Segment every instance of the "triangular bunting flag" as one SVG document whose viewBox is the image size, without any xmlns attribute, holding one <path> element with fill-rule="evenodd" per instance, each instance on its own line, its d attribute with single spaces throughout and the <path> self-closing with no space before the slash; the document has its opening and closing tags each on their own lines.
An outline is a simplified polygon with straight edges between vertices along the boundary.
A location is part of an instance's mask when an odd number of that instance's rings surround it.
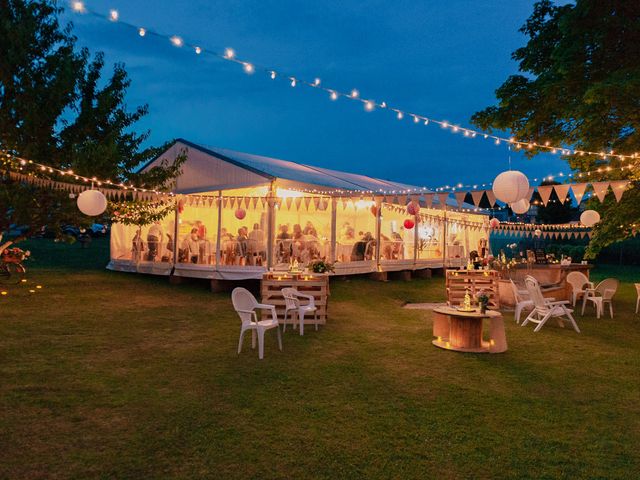
<svg viewBox="0 0 640 480">
<path fill-rule="evenodd" d="M 440 208 L 444 209 L 446 206 L 446 202 L 449 195 L 448 193 L 439 193 L 441 194 L 437 194 L 437 196 L 440 206 Z"/>
<path fill-rule="evenodd" d="M 293 198 L 289 197 L 287 198 L 286 199 L 286 204 L 287 210 L 290 210 L 293 203 Z"/>
<path fill-rule="evenodd" d="M 559 200 L 562 204 L 566 202 L 568 191 L 569 193 L 570 185 L 568 184 L 563 184 L 561 185 L 556 185 L 555 184 L 554 189 Z"/>
<path fill-rule="evenodd" d="M 434 194 L 426 194 L 424 195 L 426 207 L 428 208 L 432 208 Z"/>
<path fill-rule="evenodd" d="M 603 202 L 606 196 L 608 190 L 609 184 L 609 182 L 596 182 L 591 184 L 595 194 L 601 203 L 602 202 Z"/>
<path fill-rule="evenodd" d="M 549 200 L 553 187 L 554 186 L 538 186 L 538 192 L 542 200 L 544 206 L 546 206 Z"/>
<path fill-rule="evenodd" d="M 610 183 L 613 192 L 615 196 L 617 202 L 621 202 L 620 201 L 625 190 L 630 181 L 626 180 L 621 180 L 619 181 L 614 181 Z"/>
<path fill-rule="evenodd" d="M 304 201 L 307 212 L 309 210 L 309 206 L 311 201 L 311 197 L 304 197 Z"/>
<path fill-rule="evenodd" d="M 578 205 L 580 204 L 584 195 L 587 185 L 586 183 L 578 183 L 580 184 L 575 184 L 571 186 L 571 189 Z"/>
<path fill-rule="evenodd" d="M 473 200 L 474 206 L 479 207 L 481 202 L 484 195 L 484 191 L 480 190 L 481 191 L 474 191 L 470 192 Z"/>
<path fill-rule="evenodd" d="M 496 199 L 495 195 L 492 190 L 486 190 L 485 193 L 487 196 L 487 198 L 491 207 L 494 207 L 496 203 Z"/>
<path fill-rule="evenodd" d="M 298 197 L 295 199 L 295 203 L 296 209 L 298 212 L 302 203 L 302 197 Z"/>
<path fill-rule="evenodd" d="M 253 209 L 255 210 L 257 206 L 258 199 L 257 197 L 253 197 L 252 202 Z"/>
<path fill-rule="evenodd" d="M 454 196 L 455 196 L 457 202 L 459 207 L 462 208 L 463 208 L 464 200 L 466 196 L 466 192 L 455 192 Z"/>
</svg>

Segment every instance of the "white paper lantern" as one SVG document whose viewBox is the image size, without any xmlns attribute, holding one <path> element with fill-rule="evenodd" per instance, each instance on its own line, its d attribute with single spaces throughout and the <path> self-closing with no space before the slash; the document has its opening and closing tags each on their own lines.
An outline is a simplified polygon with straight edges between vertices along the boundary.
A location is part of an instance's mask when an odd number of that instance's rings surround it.
<svg viewBox="0 0 640 480">
<path fill-rule="evenodd" d="M 587 227 L 591 227 L 596 224 L 600 221 L 600 215 L 597 211 L 593 210 L 586 210 L 581 214 L 580 218 L 580 222 Z"/>
<path fill-rule="evenodd" d="M 501 201 L 507 203 L 512 204 L 526 198 L 529 193 L 529 182 L 526 176 L 521 171 L 505 171 L 498 175 L 493 182 L 493 192 L 496 198 Z"/>
<path fill-rule="evenodd" d="M 524 198 L 520 200 L 511 204 L 510 206 L 513 212 L 517 214 L 523 214 L 527 213 L 530 207 L 530 201 L 525 198 Z"/>
<path fill-rule="evenodd" d="M 101 214 L 107 209 L 107 200 L 101 191 L 94 190 L 85 190 L 77 197 L 77 206 L 82 213 L 89 216 L 96 216 Z"/>
</svg>

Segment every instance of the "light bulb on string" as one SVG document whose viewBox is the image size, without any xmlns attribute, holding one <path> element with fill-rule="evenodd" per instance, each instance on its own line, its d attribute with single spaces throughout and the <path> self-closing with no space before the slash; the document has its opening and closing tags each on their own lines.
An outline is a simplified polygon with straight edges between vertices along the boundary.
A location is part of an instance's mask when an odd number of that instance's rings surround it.
<svg viewBox="0 0 640 480">
<path fill-rule="evenodd" d="M 146 29 L 144 28 L 139 28 L 138 31 L 138 33 L 140 37 L 144 37 L 146 34 Z"/>
<path fill-rule="evenodd" d="M 276 77 L 276 75 L 277 75 L 275 71 L 271 71 L 270 73 L 270 77 L 273 81 Z"/>
<path fill-rule="evenodd" d="M 330 99 L 334 101 L 338 99 L 338 95 L 337 92 L 333 91 L 331 91 L 330 94 Z"/>
<path fill-rule="evenodd" d="M 313 86 L 318 87 L 321 83 L 321 82 L 320 78 L 315 78 L 313 84 Z"/>
<path fill-rule="evenodd" d="M 77 13 L 84 13 L 86 10 L 83 2 L 81 1 L 73 1 L 71 4 L 73 10 Z"/>
<path fill-rule="evenodd" d="M 225 50 L 224 57 L 227 59 L 231 59 L 235 58 L 235 51 L 231 48 L 226 48 Z"/>
<path fill-rule="evenodd" d="M 184 43 L 183 39 L 181 37 L 173 35 L 170 39 L 171 43 L 176 47 L 182 47 Z"/>
<path fill-rule="evenodd" d="M 243 70 L 248 74 L 253 74 L 255 70 L 254 66 L 251 63 L 245 62 L 243 64 Z"/>
<path fill-rule="evenodd" d="M 400 111 L 398 111 L 397 114 L 397 118 L 398 120 L 402 120 L 404 116 L 402 112 Z"/>
<path fill-rule="evenodd" d="M 201 47 L 197 46 L 194 49 L 196 54 L 200 55 L 202 52 L 202 51 Z"/>
<path fill-rule="evenodd" d="M 374 109 L 374 102 L 367 100 L 365 103 L 365 110 L 368 111 L 373 111 Z"/>
<path fill-rule="evenodd" d="M 296 87 L 297 83 L 297 80 L 293 77 L 291 77 L 291 87 Z"/>
<path fill-rule="evenodd" d="M 119 14 L 117 10 L 113 9 L 109 11 L 109 19 L 114 22 L 118 21 L 119 17 Z"/>
<path fill-rule="evenodd" d="M 359 97 L 359 91 L 357 89 L 353 89 L 350 94 L 351 98 L 355 98 L 354 99 Z"/>
</svg>

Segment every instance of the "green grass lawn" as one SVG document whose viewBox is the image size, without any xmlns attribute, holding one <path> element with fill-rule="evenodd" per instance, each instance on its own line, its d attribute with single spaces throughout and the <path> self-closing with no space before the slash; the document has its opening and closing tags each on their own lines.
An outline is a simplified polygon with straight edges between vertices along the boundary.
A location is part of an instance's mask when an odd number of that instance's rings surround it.
<svg viewBox="0 0 640 480">
<path fill-rule="evenodd" d="M 30 283 L 10 289 L 0 300 L 0 478 L 480 478 L 637 478 L 640 470 L 640 316 L 634 316 L 635 292 L 631 280 L 640 281 L 640 269 L 596 268 L 594 278 L 615 274 L 625 280 L 615 301 L 616 318 L 596 320 L 593 313 L 578 318 L 582 334 L 550 324 L 534 335 L 532 326 L 518 327 L 506 313 L 508 352 L 498 355 L 461 354 L 432 347 L 430 313 L 400 308 L 405 303 L 443 301 L 443 278 L 384 283 L 359 279 L 332 282 L 329 324 L 302 337 L 288 330 L 284 337 L 284 352 L 278 352 L 274 331 L 268 332 L 263 362 L 247 347 L 239 357 L 236 353 L 240 322 L 231 308 L 229 294 L 210 294 L 203 283 L 169 286 L 167 279 L 106 271 L 107 242 L 95 241 L 89 250 L 39 240 L 31 244 Z M 44 287 L 31 295 L 27 287 L 38 284 Z"/>
</svg>

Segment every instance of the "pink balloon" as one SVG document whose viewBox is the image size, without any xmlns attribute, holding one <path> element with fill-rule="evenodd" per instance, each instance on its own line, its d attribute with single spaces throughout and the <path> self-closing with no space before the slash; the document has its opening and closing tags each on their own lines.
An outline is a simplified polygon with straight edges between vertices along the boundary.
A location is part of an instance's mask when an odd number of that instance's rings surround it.
<svg viewBox="0 0 640 480">
<path fill-rule="evenodd" d="M 246 216 L 246 210 L 242 208 L 238 208 L 235 212 L 235 217 L 240 220 L 244 219 Z"/>
<path fill-rule="evenodd" d="M 412 201 L 406 205 L 407 213 L 410 215 L 416 215 L 419 213 L 420 209 L 420 205 Z"/>
<path fill-rule="evenodd" d="M 500 224 L 500 221 L 496 218 L 495 217 L 490 220 L 490 227 L 493 228 L 498 228 Z"/>
</svg>

